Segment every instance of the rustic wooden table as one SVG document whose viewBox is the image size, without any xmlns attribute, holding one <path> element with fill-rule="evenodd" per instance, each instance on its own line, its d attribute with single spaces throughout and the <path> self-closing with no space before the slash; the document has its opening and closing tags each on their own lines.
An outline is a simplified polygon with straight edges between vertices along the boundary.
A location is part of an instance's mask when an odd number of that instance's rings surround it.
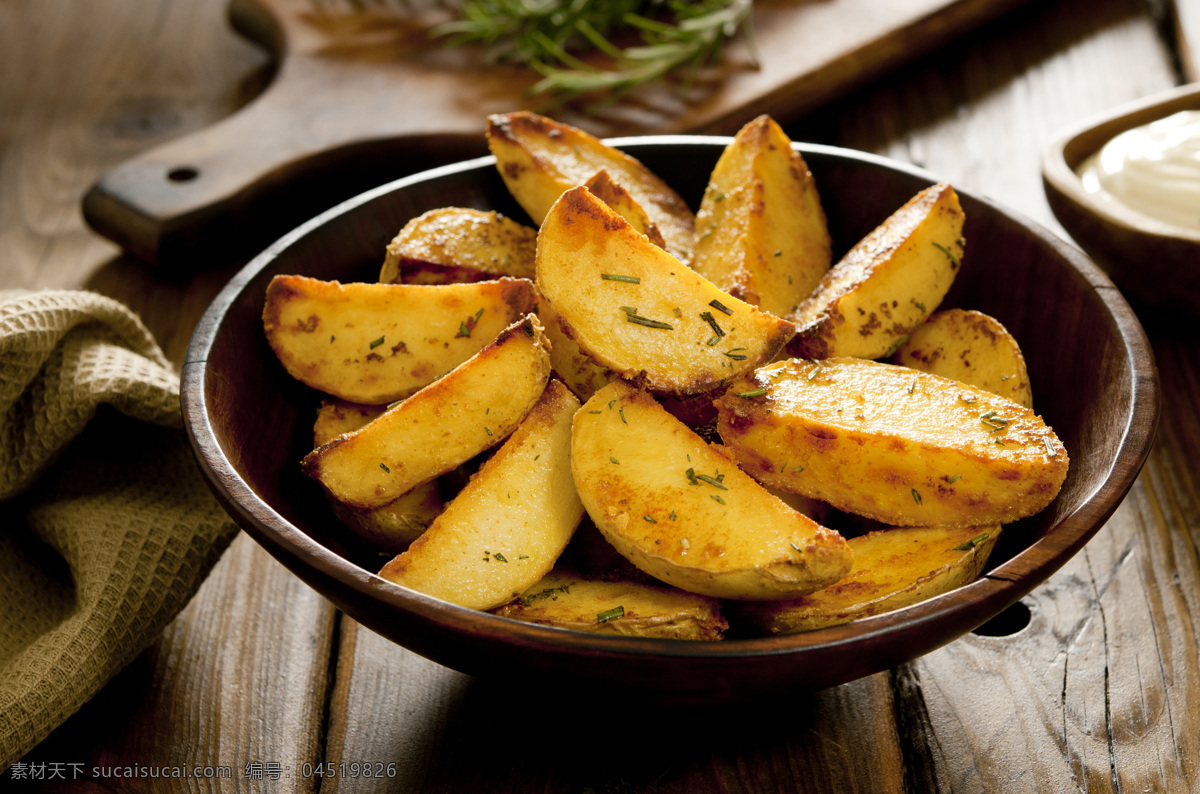
<svg viewBox="0 0 1200 794">
<path fill-rule="evenodd" d="M 210 767 L 229 776 L 186 781 L 186 790 L 257 791 L 927 791 L 1200 791 L 1200 500 L 1193 461 L 1200 459 L 1200 337 L 1145 316 L 1161 372 L 1164 400 L 1160 434 L 1152 455 L 1125 503 L 1079 556 L 1022 602 L 990 637 L 974 633 L 908 665 L 802 699 L 708 715 L 601 713 L 534 699 L 439 667 L 360 629 L 243 535 L 236 540 L 193 601 L 156 642 L 87 706 L 26 758 L 27 763 L 95 765 L 129 763 Z M 0 286 L 89 288 L 124 301 L 141 314 L 171 359 L 180 362 L 196 319 L 240 262 L 222 262 L 186 278 L 148 270 L 85 228 L 79 199 L 97 176 L 140 150 L 221 119 L 263 86 L 268 59 L 224 25 L 226 0 L 7 0 L 0 4 Z M 1045 0 L 1024 7 L 788 126 L 792 137 L 868 150 L 926 167 L 955 184 L 988 195 L 1057 230 L 1040 185 L 1039 155 L 1053 132 L 1067 124 L 1189 79 L 1192 64 L 1156 5 L 1135 0 Z M 35 790 L 158 791 L 152 780 L 95 780 L 29 784 Z M 354 764 L 385 764 L 385 779 L 354 776 Z M 323 763 L 348 774 L 324 778 L 303 773 Z M 0 776 L 0 788 L 23 786 Z"/>
</svg>

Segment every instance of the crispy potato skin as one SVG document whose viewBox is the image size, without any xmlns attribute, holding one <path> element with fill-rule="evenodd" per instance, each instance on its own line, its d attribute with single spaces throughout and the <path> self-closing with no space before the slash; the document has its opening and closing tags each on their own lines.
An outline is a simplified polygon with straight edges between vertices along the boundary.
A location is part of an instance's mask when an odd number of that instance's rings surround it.
<svg viewBox="0 0 1200 794">
<path fill-rule="evenodd" d="M 533 279 L 536 231 L 497 212 L 458 207 L 446 207 L 429 211 L 409 221 L 389 244 L 379 278 L 381 283 L 444 284 L 479 281 L 507 277 Z"/>
<path fill-rule="evenodd" d="M 893 528 L 873 532 L 848 540 L 855 557 L 854 567 L 843 579 L 827 588 L 794 600 L 748 603 L 740 613 L 767 634 L 782 634 L 813 630 L 888 612 L 923 601 L 971 582 L 981 574 L 1001 531 L 999 526 L 984 527 L 933 527 Z"/>
<path fill-rule="evenodd" d="M 539 233 L 537 260 L 537 288 L 544 301 L 552 306 L 561 332 L 598 364 L 660 393 L 691 394 L 704 392 L 774 356 L 795 331 L 790 323 L 729 296 L 650 242 L 583 186 L 565 192 L 549 213 Z M 670 328 L 651 327 L 630 320 L 631 308 L 643 319 L 666 323 Z M 613 280 L 608 275 L 638 282 Z M 714 301 L 726 310 L 714 308 Z"/>
<path fill-rule="evenodd" d="M 466 284 L 432 286 L 325 281 L 299 276 L 276 276 L 267 287 L 263 318 L 264 330 L 269 344 L 290 375 L 313 388 L 348 401 L 366 404 L 385 404 L 410 395 L 473 356 L 507 326 L 534 309 L 536 298 L 530 282 L 523 279 L 503 279 Z"/>
<path fill-rule="evenodd" d="M 793 360 L 769 365 L 735 382 L 717 402 L 719 433 L 745 470 L 768 485 L 826 501 L 842 510 L 898 526 L 962 525 L 969 526 L 1005 523 L 1039 512 L 1055 498 L 1066 476 L 1069 456 L 1058 437 L 1030 410 L 989 392 L 933 375 L 883 363 L 847 358 L 822 361 Z"/>
<path fill-rule="evenodd" d="M 781 317 L 793 311 L 815 289 L 831 266 L 831 241 L 815 182 L 802 156 L 791 148 L 791 143 L 779 125 L 764 114 L 745 125 L 717 162 L 696 217 L 696 241 L 692 267 L 729 294 Z"/>
<path fill-rule="evenodd" d="M 513 600 L 548 573 L 571 538 L 584 512 L 573 486 L 570 466 L 571 420 L 580 403 L 561 382 L 551 381 L 524 420 L 418 540 L 382 568 L 380 577 L 468 608 L 488 610 Z"/>
<path fill-rule="evenodd" d="M 971 310 L 949 309 L 934 314 L 899 347 L 890 359 L 891 363 L 935 374 L 975 386 L 1007 398 L 1028 408 L 1033 408 L 1032 395 L 1026 365 L 1018 343 L 999 321 L 981 312 Z"/>
<path fill-rule="evenodd" d="M 495 610 L 494 614 L 522 621 L 592 633 L 685 640 L 720 640 L 728 627 L 718 601 L 679 590 L 630 581 L 588 578 L 570 570 L 556 569 L 514 601 Z M 621 615 L 599 620 L 619 607 Z"/>
<path fill-rule="evenodd" d="M 741 471 L 720 447 L 707 444 L 671 415 L 646 392 L 618 380 L 600 390 L 577 413 L 573 428 L 572 468 L 577 489 L 591 519 L 616 550 L 649 575 L 690 592 L 717 598 L 740 599 L 772 599 L 794 597 L 831 584 L 849 570 L 852 556 L 844 538 L 790 508 Z"/>
<path fill-rule="evenodd" d="M 512 194 L 539 226 L 549 209 L 565 190 L 583 185 L 599 171 L 606 171 L 611 179 L 627 191 L 659 230 L 670 252 L 685 264 L 691 259 L 694 217 L 690 209 L 674 190 L 635 159 L 578 129 L 529 112 L 522 111 L 488 117 L 486 134 L 490 150 L 497 159 L 497 168 Z"/>
<path fill-rule="evenodd" d="M 658 228 L 632 196 L 623 187 L 612 180 L 607 171 L 600 170 L 584 184 L 591 193 L 606 204 L 625 219 L 632 227 L 646 236 L 655 245 L 666 250 L 667 246 Z"/>
<path fill-rule="evenodd" d="M 320 481 L 335 499 L 360 508 L 378 508 L 502 441 L 519 424 L 543 392 L 550 372 L 548 345 L 536 316 L 528 315 L 500 333 L 492 343 L 444 377 L 394 406 L 360 430 L 337 437 L 308 454 L 302 461 L 302 471 Z"/>
<path fill-rule="evenodd" d="M 937 308 L 953 281 L 962 260 L 964 215 L 956 193 L 948 184 L 937 184 L 920 192 L 849 251 L 823 278 L 812 294 L 788 318 L 797 324 L 797 334 L 788 346 L 789 354 L 796 357 L 821 358 L 848 356 L 870 359 L 883 357 Z"/>
</svg>

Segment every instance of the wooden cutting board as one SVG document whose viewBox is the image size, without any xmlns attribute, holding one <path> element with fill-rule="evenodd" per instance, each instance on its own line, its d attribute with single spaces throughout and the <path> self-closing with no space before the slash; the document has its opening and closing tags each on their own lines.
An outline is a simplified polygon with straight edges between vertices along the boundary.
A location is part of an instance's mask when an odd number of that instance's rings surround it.
<svg viewBox="0 0 1200 794">
<path fill-rule="evenodd" d="M 273 82 L 256 100 L 221 122 L 141 154 L 103 175 L 83 199 L 83 214 L 93 228 L 144 261 L 186 268 L 217 255 L 248 254 L 308 217 L 364 189 L 434 165 L 486 153 L 483 133 L 486 114 L 538 107 L 540 101 L 525 94 L 538 75 L 522 67 L 487 64 L 478 49 L 449 49 L 427 38 L 430 17 L 401 16 L 400 11 L 417 3 L 352 4 L 343 0 L 231 0 L 230 20 L 238 31 L 266 47 L 279 62 Z M 602 136 L 674 132 L 734 133 L 749 118 L 768 112 L 783 124 L 889 69 L 1021 4 L 1024 0 L 758 0 L 752 19 L 758 63 L 741 36 L 727 48 L 722 65 L 700 76 L 686 96 L 666 90 L 650 90 L 590 117 L 566 110 L 549 114 Z"/>
</svg>

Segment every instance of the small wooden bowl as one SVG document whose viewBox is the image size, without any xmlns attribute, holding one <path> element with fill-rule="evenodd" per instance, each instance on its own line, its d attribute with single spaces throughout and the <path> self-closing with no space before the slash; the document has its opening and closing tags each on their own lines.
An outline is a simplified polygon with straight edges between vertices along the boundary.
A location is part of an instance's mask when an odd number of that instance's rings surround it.
<svg viewBox="0 0 1200 794">
<path fill-rule="evenodd" d="M 461 608 L 387 582 L 375 574 L 382 561 L 352 545 L 332 515 L 317 484 L 301 476 L 297 461 L 311 448 L 311 428 L 320 396 L 289 378 L 264 340 L 261 318 L 265 288 L 276 273 L 345 280 L 376 280 L 385 245 L 405 221 L 429 209 L 450 205 L 491 208 L 525 220 L 503 185 L 491 158 L 481 158 L 394 182 L 343 203 L 282 238 L 240 272 L 214 301 L 192 339 L 183 369 L 183 413 L 197 457 L 219 500 L 242 527 L 293 572 L 360 623 L 425 657 L 463 672 L 520 681 L 523 686 L 567 686 L 573 693 L 672 704 L 730 704 L 832 686 L 901 664 L 969 632 L 1029 593 L 1082 547 L 1122 501 L 1148 454 L 1158 419 L 1159 389 L 1151 349 L 1137 320 L 1113 284 L 1082 254 L 1048 231 L 983 198 L 962 191 L 968 254 L 945 305 L 975 308 L 1000 319 L 1023 346 L 1038 409 L 1062 438 L 1071 456 L 1070 474 L 1058 498 L 1039 515 L 1008 526 L 987 574 L 958 590 L 899 611 L 805 634 L 696 642 L 595 635 L 527 624 Z M 838 255 L 934 180 L 927 172 L 865 154 L 827 147 L 798 145 L 819 185 Z M 729 138 L 664 136 L 615 140 L 674 186 L 686 199 L 698 204 L 712 167 Z"/>
<path fill-rule="evenodd" d="M 1069 234 L 1111 277 L 1136 306 L 1200 315 L 1200 234 L 1149 218 L 1115 202 L 1105 202 L 1086 190 L 1075 169 L 1116 135 L 1181 111 L 1200 109 L 1200 83 L 1193 83 L 1123 106 L 1057 135 L 1044 154 L 1042 166 L 1043 184 L 1052 211 Z"/>
</svg>

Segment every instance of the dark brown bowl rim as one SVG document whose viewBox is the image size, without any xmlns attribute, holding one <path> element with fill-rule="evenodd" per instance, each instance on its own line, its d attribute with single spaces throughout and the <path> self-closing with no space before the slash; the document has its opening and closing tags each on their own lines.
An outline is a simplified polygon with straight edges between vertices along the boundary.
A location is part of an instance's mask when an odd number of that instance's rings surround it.
<svg viewBox="0 0 1200 794">
<path fill-rule="evenodd" d="M 193 334 L 182 370 L 181 400 L 188 437 L 205 476 L 221 504 L 247 533 L 302 579 L 313 576 L 417 617 L 421 621 L 468 634 L 486 628 L 497 638 L 524 646 L 618 659 L 623 656 L 656 657 L 663 660 L 723 660 L 831 650 L 848 644 L 887 647 L 894 634 L 927 627 L 944 636 L 933 648 L 979 626 L 1021 598 L 1056 571 L 1095 534 L 1124 498 L 1149 454 L 1158 423 L 1159 385 L 1151 347 L 1134 313 L 1108 278 L 1081 252 L 1031 220 L 967 190 L 957 192 L 1009 218 L 1050 245 L 1092 285 L 1121 332 L 1122 352 L 1130 363 L 1129 409 L 1118 451 L 1104 480 L 1073 512 L 1062 517 L 1045 536 L 972 583 L 951 592 L 896 611 L 806 633 L 719 641 L 683 641 L 593 634 L 530 624 L 456 606 L 391 583 L 344 559 L 287 521 L 246 486 L 222 451 L 207 416 L 204 385 L 206 360 L 223 318 L 245 286 L 287 248 L 323 224 L 379 196 L 423 180 L 495 164 L 494 158 L 486 156 L 434 169 L 382 185 L 339 204 L 289 232 L 246 265 L 215 298 Z M 925 170 L 876 155 L 838 147 L 796 143 L 792 146 L 804 155 L 820 154 L 900 172 L 934 184 L 938 179 Z M 642 145 L 728 145 L 730 137 L 665 135 L 611 139 L 607 142 L 634 153 Z M 336 596 L 324 594 L 345 609 Z"/>
<path fill-rule="evenodd" d="M 1200 110 L 1200 83 L 1192 83 L 1154 94 L 1086 119 L 1057 133 L 1044 151 L 1042 162 L 1043 181 L 1047 189 L 1053 190 L 1079 210 L 1096 216 L 1107 224 L 1148 239 L 1178 241 L 1200 245 L 1200 232 L 1177 227 L 1144 215 L 1115 202 L 1104 202 L 1085 189 L 1075 169 L 1116 135 L 1183 110 Z"/>
</svg>

